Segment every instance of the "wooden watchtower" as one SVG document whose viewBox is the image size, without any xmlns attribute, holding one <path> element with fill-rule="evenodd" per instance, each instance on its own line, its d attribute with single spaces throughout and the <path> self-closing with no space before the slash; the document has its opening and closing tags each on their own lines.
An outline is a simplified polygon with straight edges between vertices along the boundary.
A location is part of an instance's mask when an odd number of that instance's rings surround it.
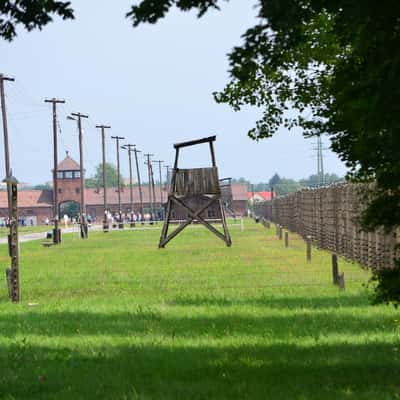
<svg viewBox="0 0 400 400">
<path fill-rule="evenodd" d="M 217 138 L 213 136 L 201 139 L 175 144 L 174 147 L 176 152 L 174 166 L 169 191 L 166 215 L 158 247 L 162 248 L 185 228 L 193 222 L 197 222 L 203 225 L 226 243 L 227 246 L 231 246 L 231 240 L 226 222 L 224 210 L 221 200 L 221 190 L 215 158 L 213 143 Z M 212 167 L 206 168 L 178 169 L 179 152 L 181 148 L 193 146 L 206 143 L 210 144 L 209 145 L 211 155 Z M 174 209 L 184 209 L 186 213 L 186 217 L 172 233 L 168 234 L 171 217 L 175 213 Z M 221 222 L 223 227 L 223 233 L 216 229 L 210 222 Z M 216 207 L 219 212 L 214 212 Z"/>
</svg>

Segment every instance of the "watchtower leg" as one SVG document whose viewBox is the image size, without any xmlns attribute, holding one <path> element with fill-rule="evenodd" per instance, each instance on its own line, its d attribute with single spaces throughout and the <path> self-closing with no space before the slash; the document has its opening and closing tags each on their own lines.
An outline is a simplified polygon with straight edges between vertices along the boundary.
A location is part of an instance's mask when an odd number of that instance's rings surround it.
<svg viewBox="0 0 400 400">
<path fill-rule="evenodd" d="M 170 220 L 171 208 L 172 201 L 171 200 L 169 195 L 168 198 L 167 209 L 166 216 L 164 222 L 160 239 L 159 244 L 159 248 L 164 248 L 165 246 L 164 242 L 167 236 L 169 227 Z"/>
<path fill-rule="evenodd" d="M 169 226 L 171 215 L 172 201 L 170 195 L 168 195 L 167 211 L 166 214 L 160 239 L 159 244 L 159 248 L 164 248 L 165 246 L 165 239 L 167 238 Z M 176 148 L 176 152 L 173 171 L 172 172 L 171 182 L 169 192 L 172 193 L 175 187 L 176 177 L 176 172 L 178 168 L 179 148 Z"/>
<path fill-rule="evenodd" d="M 216 163 L 215 154 L 214 150 L 213 143 L 212 141 L 209 142 L 210 145 L 210 149 L 212 164 L 213 167 L 216 167 Z"/>
<path fill-rule="evenodd" d="M 221 200 L 218 200 L 219 205 L 221 214 L 222 225 L 223 225 L 225 241 L 228 247 L 230 247 L 232 243 L 228 228 L 227 227 L 226 219 L 224 209 Z"/>
</svg>

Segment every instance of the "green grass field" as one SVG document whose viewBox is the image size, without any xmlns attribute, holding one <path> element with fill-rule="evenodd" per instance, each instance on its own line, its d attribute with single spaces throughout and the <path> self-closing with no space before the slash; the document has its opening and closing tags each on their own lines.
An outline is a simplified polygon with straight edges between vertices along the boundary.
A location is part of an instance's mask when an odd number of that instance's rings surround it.
<svg viewBox="0 0 400 400">
<path fill-rule="evenodd" d="M 369 274 L 357 266 L 340 259 L 340 269 L 346 273 L 346 291 L 341 291 L 331 283 L 330 253 L 314 250 L 312 264 L 305 263 L 305 244 L 299 237 L 291 234 L 289 250 L 275 236 L 273 229 L 269 230 L 248 220 L 242 233 L 237 226 L 231 228 L 233 243 L 232 249 L 200 226 L 188 229 L 165 249 L 157 250 L 159 230 L 116 231 L 107 234 L 92 232 L 88 241 L 81 241 L 76 234 L 64 235 L 62 245 L 44 249 L 39 241 L 21 244 L 21 304 L 11 304 L 6 297 L 5 279 L 0 279 L 0 399 L 126 399 L 230 399 L 400 399 L 400 337 L 399 312 L 389 306 L 370 306 L 365 285 Z M 6 246 L 0 246 L 0 258 L 4 269 L 9 262 Z"/>
</svg>

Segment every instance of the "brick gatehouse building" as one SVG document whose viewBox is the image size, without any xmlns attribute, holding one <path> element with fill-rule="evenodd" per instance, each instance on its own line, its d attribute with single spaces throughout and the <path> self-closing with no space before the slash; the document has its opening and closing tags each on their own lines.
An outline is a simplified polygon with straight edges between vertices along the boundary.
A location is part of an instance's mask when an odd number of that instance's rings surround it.
<svg viewBox="0 0 400 400">
<path fill-rule="evenodd" d="M 59 163 L 57 176 L 58 190 L 59 213 L 61 218 L 65 213 L 70 214 L 72 209 L 77 213 L 80 208 L 80 165 L 68 155 L 65 159 Z M 44 224 L 47 218 L 50 222 L 53 217 L 53 190 L 22 190 L 18 192 L 18 202 L 19 218 L 21 222 L 27 225 L 31 225 Z M 103 189 L 91 189 L 87 188 L 85 191 L 86 213 L 98 221 L 102 220 L 104 211 L 103 202 Z M 247 184 L 232 184 L 233 204 L 233 209 L 238 216 L 244 216 L 247 212 Z M 107 200 L 109 211 L 113 214 L 118 212 L 118 193 L 116 188 L 107 188 Z M 130 201 L 130 189 L 127 187 L 121 190 L 121 209 L 122 213 L 127 214 L 131 212 Z M 0 191 L 0 219 L 4 219 L 8 217 L 7 198 L 7 191 Z M 135 212 L 139 212 L 140 201 L 139 190 L 137 186 L 133 186 L 133 207 Z M 148 186 L 142 187 L 143 197 L 143 205 L 146 211 L 149 207 L 149 195 Z M 159 185 L 155 189 L 156 198 L 155 205 L 160 204 L 161 194 Z M 167 197 L 167 192 L 163 189 L 163 200 L 166 201 Z"/>
</svg>

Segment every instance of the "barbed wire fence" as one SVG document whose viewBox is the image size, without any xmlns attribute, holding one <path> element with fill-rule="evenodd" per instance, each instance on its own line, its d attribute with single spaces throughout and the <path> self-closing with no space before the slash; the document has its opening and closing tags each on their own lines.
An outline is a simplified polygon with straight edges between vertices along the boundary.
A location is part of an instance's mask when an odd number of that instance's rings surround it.
<svg viewBox="0 0 400 400">
<path fill-rule="evenodd" d="M 359 218 L 364 207 L 362 197 L 367 189 L 366 185 L 349 183 L 345 183 L 314 189 L 304 189 L 281 197 L 277 197 L 271 201 L 258 202 L 255 206 L 255 214 L 298 234 L 305 239 L 309 236 L 318 248 L 329 250 L 343 256 L 349 260 L 358 262 L 362 265 L 375 268 L 390 268 L 394 266 L 394 260 L 397 255 L 396 251 L 397 238 L 396 231 L 385 232 L 383 228 L 370 232 L 366 232 L 361 229 Z"/>
</svg>

